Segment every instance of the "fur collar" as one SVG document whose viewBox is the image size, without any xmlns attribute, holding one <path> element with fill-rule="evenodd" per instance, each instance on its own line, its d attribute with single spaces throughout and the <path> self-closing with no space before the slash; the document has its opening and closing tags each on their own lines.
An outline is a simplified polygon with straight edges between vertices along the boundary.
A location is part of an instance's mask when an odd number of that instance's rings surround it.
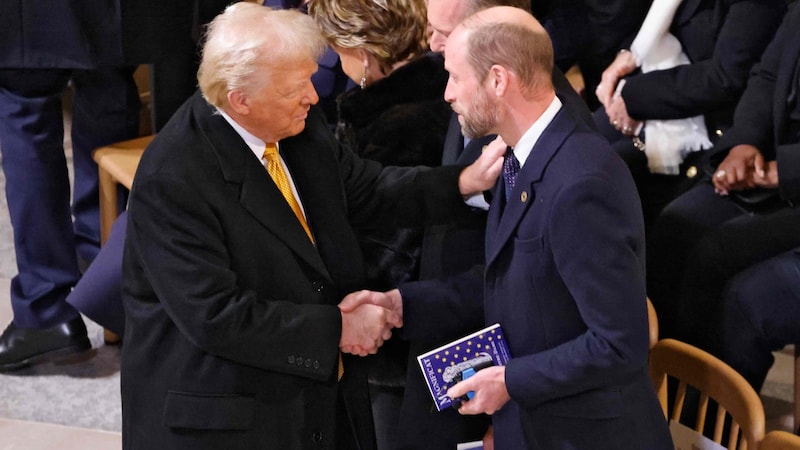
<svg viewBox="0 0 800 450">
<path fill-rule="evenodd" d="M 437 53 L 427 53 L 416 58 L 393 72 L 385 78 L 373 83 L 363 90 L 356 87 L 342 94 L 338 99 L 339 111 L 339 121 L 347 123 L 356 128 L 361 128 L 368 124 L 388 109 L 404 103 L 415 103 L 443 98 L 444 90 L 446 86 L 448 75 L 444 68 L 444 61 L 442 55 Z"/>
</svg>

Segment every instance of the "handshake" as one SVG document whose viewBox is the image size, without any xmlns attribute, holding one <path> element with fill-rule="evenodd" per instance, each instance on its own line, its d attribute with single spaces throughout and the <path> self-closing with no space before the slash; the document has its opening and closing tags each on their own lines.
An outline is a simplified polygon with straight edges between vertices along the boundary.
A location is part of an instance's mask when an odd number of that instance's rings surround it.
<svg viewBox="0 0 800 450">
<path fill-rule="evenodd" d="M 342 328 L 340 342 L 340 348 L 342 352 L 363 356 L 376 353 L 386 340 L 390 338 L 392 329 L 402 327 L 403 323 L 402 299 L 398 289 L 385 292 L 379 292 L 363 290 L 348 294 L 338 306 L 342 317 Z"/>
</svg>

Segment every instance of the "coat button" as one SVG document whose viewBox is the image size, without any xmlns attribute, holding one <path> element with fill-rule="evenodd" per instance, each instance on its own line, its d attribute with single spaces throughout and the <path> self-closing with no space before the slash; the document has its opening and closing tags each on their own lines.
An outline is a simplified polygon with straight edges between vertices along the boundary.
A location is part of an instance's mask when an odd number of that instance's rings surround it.
<svg viewBox="0 0 800 450">
<path fill-rule="evenodd" d="M 720 129 L 719 129 L 715 130 L 715 132 L 716 136 L 721 137 L 723 135 L 723 131 Z"/>
<path fill-rule="evenodd" d="M 294 364 L 295 360 L 295 357 L 290 355 L 287 359 L 288 364 Z"/>
<path fill-rule="evenodd" d="M 312 434 L 312 439 L 314 443 L 318 443 L 322 442 L 323 438 L 323 434 L 321 431 L 317 431 Z"/>
<path fill-rule="evenodd" d="M 528 193 L 525 191 L 523 191 L 520 196 L 520 198 L 521 202 L 525 203 L 527 201 L 528 197 Z"/>
<path fill-rule="evenodd" d="M 315 369 L 319 369 L 319 367 L 320 365 L 318 360 L 315 360 L 313 366 Z"/>
<path fill-rule="evenodd" d="M 696 166 L 690 166 L 687 170 L 686 172 L 686 176 L 689 178 L 693 178 L 697 175 L 698 171 Z"/>
<path fill-rule="evenodd" d="M 304 359 L 301 357 L 297 357 L 296 360 L 296 364 L 299 368 L 300 367 L 304 364 Z"/>
</svg>

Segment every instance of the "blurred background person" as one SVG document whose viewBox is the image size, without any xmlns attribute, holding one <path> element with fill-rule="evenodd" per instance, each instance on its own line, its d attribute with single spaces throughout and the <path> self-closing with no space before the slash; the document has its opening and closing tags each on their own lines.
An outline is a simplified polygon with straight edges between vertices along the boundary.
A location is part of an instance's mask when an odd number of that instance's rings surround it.
<svg viewBox="0 0 800 450">
<path fill-rule="evenodd" d="M 648 239 L 648 293 L 659 315 L 659 324 L 665 336 L 677 337 L 695 345 L 706 339 L 716 340 L 719 336 L 704 336 L 709 321 L 723 319 L 714 317 L 725 287 L 739 272 L 800 245 L 800 210 L 795 206 L 800 200 L 800 105 L 796 97 L 800 79 L 797 70 L 800 53 L 796 32 L 800 19 L 796 3 L 752 73 L 735 113 L 733 125 L 711 152 L 710 159 L 715 171 L 699 184 L 670 203 L 657 220 Z"/>
<path fill-rule="evenodd" d="M 123 49 L 127 60 L 148 65 L 150 96 L 149 108 L 151 120 L 148 128 L 155 133 L 163 127 L 182 103 L 196 91 L 196 74 L 199 63 L 198 44 L 202 27 L 227 6 L 229 0 L 193 0 L 189 8 L 183 3 L 171 2 L 156 5 L 153 1 L 136 1 L 123 1 L 122 21 L 124 34 Z M 127 214 L 124 210 L 114 223 L 108 240 L 67 296 L 66 301 L 84 315 L 113 333 L 113 336 L 105 335 L 105 343 L 118 343 L 124 334 L 124 313 L 122 305 L 120 284 L 122 260 L 122 251 L 127 221 Z M 128 192 L 122 192 L 122 199 L 126 198 Z"/>
<path fill-rule="evenodd" d="M 654 0 L 647 19 L 673 38 L 656 35 L 655 39 L 671 39 L 670 45 L 686 56 L 683 62 L 643 72 L 640 67 L 653 56 L 649 52 L 663 50 L 661 46 L 644 45 L 641 53 L 636 44 L 628 51 L 624 49 L 604 72 L 595 93 L 603 106 L 594 113 L 597 126 L 627 163 L 634 176 L 643 206 L 645 221 L 648 227 L 666 204 L 699 181 L 706 152 L 701 151 L 717 141 L 730 127 L 734 109 L 745 87 L 749 71 L 758 60 L 777 29 L 785 10 L 785 0 Z M 659 138 L 647 134 L 646 122 L 693 118 L 701 115 L 698 120 L 681 124 L 672 132 Z M 670 164 L 657 164 L 647 153 L 655 152 L 658 146 L 668 146 L 676 155 L 670 158 Z M 696 130 L 703 139 L 676 144 Z M 654 31 L 652 26 L 641 29 L 635 41 L 645 42 L 641 34 Z"/>
<path fill-rule="evenodd" d="M 450 109 L 443 97 L 447 76 L 441 55 L 428 52 L 426 36 L 426 10 L 424 0 L 337 0 L 331 1 L 311 0 L 309 12 L 333 49 L 339 55 L 344 73 L 355 83 L 356 87 L 339 96 L 337 134 L 339 140 L 349 144 L 360 156 L 390 165 L 410 166 L 417 165 L 435 166 L 440 164 L 443 141 Z"/>
<path fill-rule="evenodd" d="M 800 342 L 800 290 L 800 247 L 760 262 L 736 274 L 726 286 L 719 303 L 708 318 L 706 325 L 708 332 L 698 345 L 720 358 L 732 367 L 746 379 L 756 391 L 760 391 L 775 360 L 773 353 L 788 345 Z"/>
<path fill-rule="evenodd" d="M 555 64 L 565 73 L 574 66 L 579 67 L 584 86 L 581 93 L 590 109 L 594 110 L 600 105 L 595 94 L 595 89 L 601 78 L 602 73 L 614 60 L 619 49 L 629 47 L 646 14 L 651 0 L 534 0 L 531 5 L 531 12 L 542 23 L 553 41 Z"/>
<path fill-rule="evenodd" d="M 0 370 L 11 370 L 56 356 L 87 350 L 91 347 L 80 313 L 64 300 L 81 276 L 81 266 L 92 261 L 99 250 L 98 172 L 91 154 L 96 147 L 138 136 L 140 99 L 132 76 L 134 67 L 124 64 L 120 0 L 96 0 L 57 2 L 34 0 L 13 0 L 0 3 L 0 144 L 9 212 L 14 232 L 14 243 L 18 273 L 11 281 L 11 301 L 14 318 L 0 337 Z M 73 90 L 71 132 L 74 188 L 71 192 L 64 146 L 64 123 L 62 97 L 70 84 Z"/>
</svg>

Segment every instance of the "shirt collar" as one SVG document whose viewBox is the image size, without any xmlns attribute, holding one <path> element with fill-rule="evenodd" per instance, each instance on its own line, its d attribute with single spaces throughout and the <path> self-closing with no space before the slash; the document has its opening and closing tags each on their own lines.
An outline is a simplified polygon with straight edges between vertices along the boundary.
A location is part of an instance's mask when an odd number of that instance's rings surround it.
<svg viewBox="0 0 800 450">
<path fill-rule="evenodd" d="M 266 144 L 265 142 L 248 131 L 232 119 L 227 113 L 220 109 L 218 109 L 219 114 L 227 121 L 236 132 L 245 142 L 260 162 L 262 160 Z"/>
<path fill-rule="evenodd" d="M 529 156 L 534 146 L 546 128 L 551 122 L 562 106 L 562 103 L 558 97 L 554 95 L 554 99 L 544 112 L 523 135 L 517 144 L 514 148 L 514 156 L 518 159 L 521 168 Z"/>
</svg>

